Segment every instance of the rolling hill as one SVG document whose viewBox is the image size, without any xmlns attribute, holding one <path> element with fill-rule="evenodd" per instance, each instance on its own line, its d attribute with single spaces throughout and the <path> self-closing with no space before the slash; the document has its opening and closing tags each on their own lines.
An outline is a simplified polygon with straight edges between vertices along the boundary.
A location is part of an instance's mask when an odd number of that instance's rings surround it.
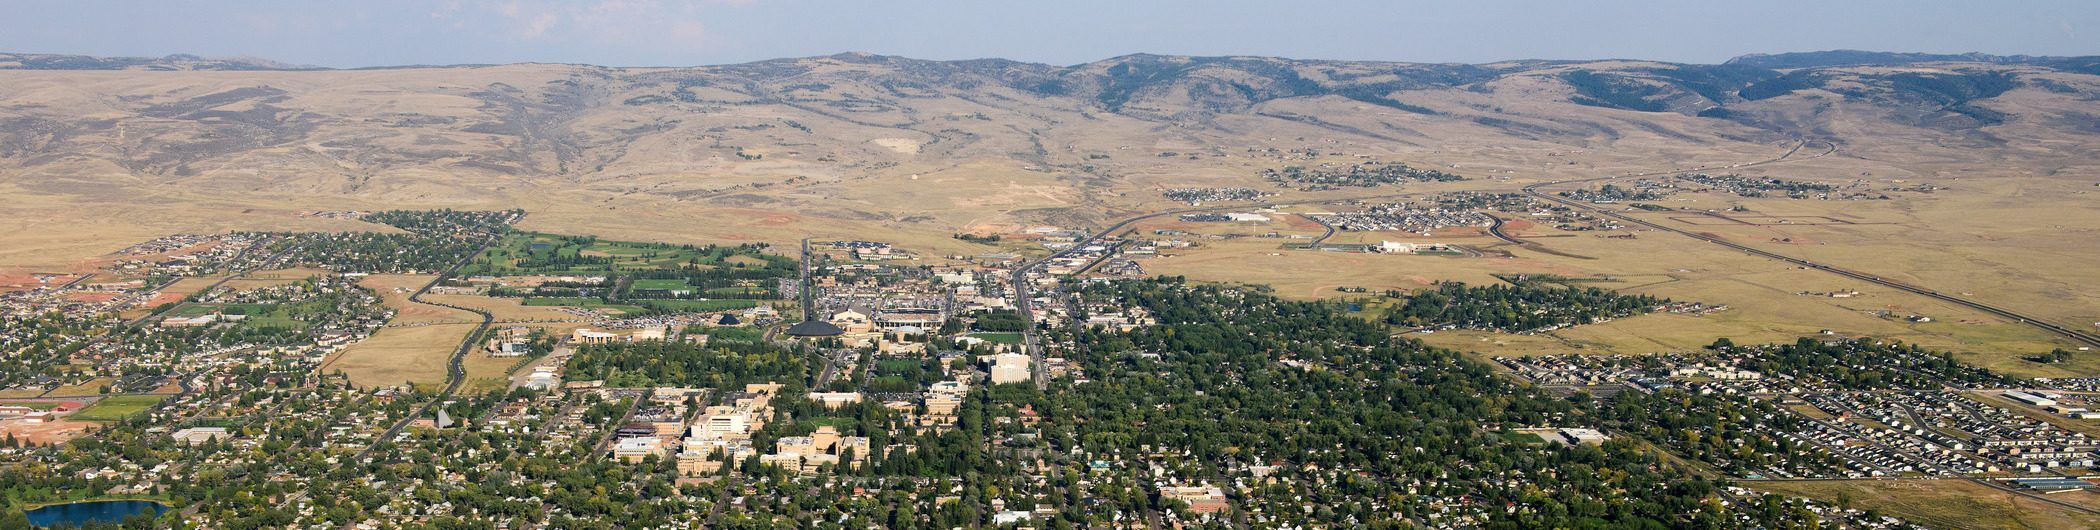
<svg viewBox="0 0 2100 530">
<path fill-rule="evenodd" d="M 627 68 L 550 64 L 481 65 L 330 70 L 253 59 L 129 58 L 0 54 L 0 186 L 18 203 L 0 224 L 16 233 L 0 264 L 45 263 L 31 256 L 59 247 L 74 259 L 123 242 L 82 242 L 68 231 L 82 223 L 107 228 L 110 236 L 245 227 L 302 226 L 288 211 L 385 206 L 526 206 L 540 223 L 640 235 L 675 233 L 666 224 L 688 223 L 699 236 L 771 240 L 848 221 L 903 232 L 938 234 L 1043 223 L 1085 224 L 1157 204 L 1152 188 L 1172 184 L 1249 184 L 1258 168 L 1280 166 L 1292 150 L 1324 150 L 1459 167 L 1520 180 L 1718 159 L 1754 159 L 1798 138 L 1830 140 L 1861 159 L 2006 163 L 2044 174 L 2087 165 L 2093 153 L 2100 59 L 1824 52 L 1743 57 L 1718 66 L 1637 61 L 1514 61 L 1475 65 L 1133 55 L 1066 67 L 1001 60 L 933 61 L 855 53 L 692 68 Z M 92 218 L 110 207 L 132 212 L 122 223 Z M 1910 165 L 1920 177 L 1960 170 Z"/>
</svg>

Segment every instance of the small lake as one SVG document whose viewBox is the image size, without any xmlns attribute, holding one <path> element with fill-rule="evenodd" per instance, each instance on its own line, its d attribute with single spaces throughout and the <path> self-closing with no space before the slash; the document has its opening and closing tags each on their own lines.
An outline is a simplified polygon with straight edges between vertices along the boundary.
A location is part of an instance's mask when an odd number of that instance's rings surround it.
<svg viewBox="0 0 2100 530">
<path fill-rule="evenodd" d="M 46 506 L 25 512 L 29 522 L 40 527 L 82 526 L 91 523 L 119 523 L 128 517 L 140 514 L 148 514 L 156 516 L 170 508 L 165 505 L 149 501 L 125 500 L 79 502 Z"/>
</svg>

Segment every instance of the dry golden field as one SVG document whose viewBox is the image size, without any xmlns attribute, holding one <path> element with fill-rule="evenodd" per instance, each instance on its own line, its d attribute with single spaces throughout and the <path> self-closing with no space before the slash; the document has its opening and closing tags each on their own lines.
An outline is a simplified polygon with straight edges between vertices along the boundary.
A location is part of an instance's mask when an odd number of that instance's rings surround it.
<svg viewBox="0 0 2100 530">
<path fill-rule="evenodd" d="M 358 285 L 377 293 L 385 305 L 397 312 L 387 325 L 391 327 L 432 324 L 480 323 L 480 316 L 467 311 L 414 302 L 408 298 L 418 289 L 436 279 L 434 275 L 376 274 L 358 280 Z"/>
<path fill-rule="evenodd" d="M 1999 529 L 2089 528 L 2100 527 L 2100 516 L 2063 507 L 1959 479 L 1936 480 L 1882 480 L 1785 482 L 1777 481 L 1748 482 L 1749 487 L 1762 491 L 1802 496 L 1829 502 L 1849 498 L 1852 506 L 1859 509 L 1873 509 L 1933 528 Z M 2092 508 L 2100 508 L 2100 495 L 2088 490 L 2050 495 L 2049 499 Z"/>
<path fill-rule="evenodd" d="M 408 384 L 425 385 L 443 385 L 449 360 L 467 334 L 477 327 L 472 324 L 428 324 L 404 327 L 396 326 L 382 328 L 371 337 L 347 347 L 323 362 L 320 371 L 325 374 L 344 373 L 354 385 L 370 388 Z"/>
<path fill-rule="evenodd" d="M 561 311 L 557 306 L 527 306 L 522 304 L 522 298 L 508 298 L 473 295 L 444 295 L 426 294 L 421 298 L 426 301 L 489 311 L 494 323 L 572 322 L 585 320 L 584 318 Z"/>
<path fill-rule="evenodd" d="M 1415 111 L 1331 95 L 1232 100 L 1200 77 L 1142 90 L 1113 112 L 1084 97 L 1045 95 L 971 71 L 931 80 L 914 77 L 930 66 L 859 55 L 772 62 L 761 68 L 619 69 L 558 65 L 311 71 L 0 71 L 0 119 L 12 119 L 0 143 L 0 273 L 71 270 L 134 242 L 170 234 L 247 230 L 384 230 L 369 223 L 302 216 L 305 211 L 437 207 L 528 210 L 522 229 L 672 243 L 766 242 L 785 247 L 804 237 L 885 240 L 930 256 L 1033 249 L 1015 240 L 987 246 L 952 239 L 954 233 L 1000 234 L 1038 226 L 1097 228 L 1132 215 L 1190 207 L 1161 197 L 1166 188 L 1244 186 L 1278 193 L 1271 201 L 1429 196 L 1447 190 L 1515 191 L 1530 183 L 1694 168 L 1879 188 L 1932 185 L 1933 192 L 1895 192 L 1888 201 L 1829 201 L 1681 194 L 1659 204 L 1705 210 L 1742 206 L 1746 218 L 1842 219 L 1852 224 L 1752 226 L 1672 213 L 1636 213 L 1640 218 L 1961 295 L 2090 330 L 2100 317 L 2100 208 L 2094 208 L 2100 137 L 2083 128 L 2100 76 L 2015 68 L 2022 85 L 1976 104 L 2010 117 L 1998 123 L 1957 124 L 1896 98 L 1853 98 L 1820 88 L 1730 107 L 1760 116 L 1759 122 L 1581 106 L 1555 75 L 1575 67 L 1607 71 L 1667 66 L 1637 61 L 1491 66 L 1502 73 L 1466 86 L 1400 90 L 1387 95 Z M 1440 280 L 1488 282 L 1496 272 L 1616 278 L 1602 286 L 1732 307 L 1707 317 L 1652 315 L 1530 338 L 1438 333 L 1427 341 L 1497 352 L 1649 352 L 1696 347 L 1722 335 L 1741 341 L 1782 340 L 1818 332 L 1885 337 L 1952 349 L 1967 360 L 2021 375 L 2100 374 L 2100 354 L 2082 353 L 2069 364 L 2041 366 L 2016 358 L 2065 343 L 2016 324 L 1663 233 L 1635 230 L 1632 241 L 1530 226 L 1520 232 L 1540 247 L 1519 247 L 1467 232 L 1395 239 L 1448 242 L 1484 250 L 1480 257 L 1380 256 L 1281 250 L 1284 238 L 1237 237 L 1145 262 L 1150 271 L 1215 281 L 1267 284 L 1294 298 L 1341 296 L 1339 286 L 1410 290 Z M 1452 171 L 1469 181 L 1308 192 L 1267 183 L 1258 171 L 1286 166 L 1339 167 L 1369 160 Z M 374 278 L 403 324 L 473 322 L 473 316 L 400 299 L 427 278 Z M 1836 143 L 1833 155 L 1735 169 L 1780 155 L 1806 138 Z M 1386 65 L 1328 63 L 1289 66 L 1316 76 L 1390 73 Z M 1318 233 L 1291 214 L 1269 226 L 1230 228 L 1241 235 Z M 543 311 L 488 302 L 504 321 L 559 318 Z M 1835 72 L 1866 87 L 1887 69 L 1857 68 Z M 1858 288 L 1857 298 L 1832 299 L 1799 292 Z M 1209 70 L 1218 80 L 1261 81 L 1246 71 Z M 1334 242 L 1376 242 L 1383 234 L 1341 234 Z M 687 87 L 675 81 L 695 76 L 728 81 Z M 1917 72 L 1997 67 L 1931 65 Z"/>
</svg>

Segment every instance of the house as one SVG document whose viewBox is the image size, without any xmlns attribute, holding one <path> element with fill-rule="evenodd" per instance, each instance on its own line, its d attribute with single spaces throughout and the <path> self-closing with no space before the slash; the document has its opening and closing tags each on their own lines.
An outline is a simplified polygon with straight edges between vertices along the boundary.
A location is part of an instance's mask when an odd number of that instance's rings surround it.
<svg viewBox="0 0 2100 530">
<path fill-rule="evenodd" d="M 1016 524 L 1022 521 L 1029 521 L 1034 513 L 1026 511 L 1009 510 L 996 513 L 994 516 L 994 524 L 1001 526 L 1012 524 Z"/>
</svg>

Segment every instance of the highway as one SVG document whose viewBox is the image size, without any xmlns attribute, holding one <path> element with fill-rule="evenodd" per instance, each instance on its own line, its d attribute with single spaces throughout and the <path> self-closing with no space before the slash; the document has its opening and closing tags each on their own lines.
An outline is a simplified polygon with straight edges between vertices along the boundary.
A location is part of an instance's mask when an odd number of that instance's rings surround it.
<svg viewBox="0 0 2100 530">
<path fill-rule="evenodd" d="M 1547 182 L 1525 186 L 1521 191 L 1536 198 L 1663 232 L 1671 233 L 1759 256 L 1810 269 L 1818 270 L 1946 302 L 2015 321 L 2088 346 L 2100 347 L 2100 335 L 2071 328 L 2004 308 L 1941 293 L 1933 289 L 1885 279 L 1879 274 L 1843 268 L 1768 251 L 1715 237 L 1661 225 L 1605 208 L 1539 191 L 1547 187 L 1605 181 L 1629 177 L 1675 174 L 1701 170 L 1684 170 Z M 1809 142 L 1803 142 L 1779 158 L 1728 167 L 1736 168 L 1785 162 Z M 1836 151 L 1836 145 L 1826 143 L 1828 150 L 1808 158 L 1825 156 Z"/>
</svg>

